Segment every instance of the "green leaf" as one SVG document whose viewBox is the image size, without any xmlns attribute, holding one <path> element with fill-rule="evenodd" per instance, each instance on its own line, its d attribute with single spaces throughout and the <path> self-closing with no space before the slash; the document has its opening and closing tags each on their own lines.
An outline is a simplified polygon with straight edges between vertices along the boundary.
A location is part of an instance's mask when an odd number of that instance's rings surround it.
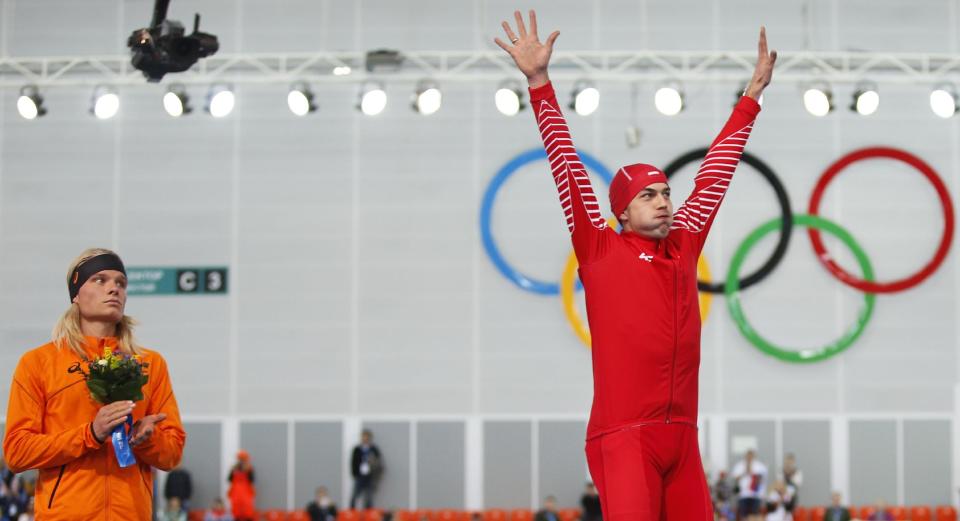
<svg viewBox="0 0 960 521">
<path fill-rule="evenodd" d="M 102 382 L 96 380 L 87 380 L 87 386 L 94 398 L 98 401 L 104 404 L 109 403 L 107 400 L 108 398 L 108 391 L 106 387 Z"/>
</svg>

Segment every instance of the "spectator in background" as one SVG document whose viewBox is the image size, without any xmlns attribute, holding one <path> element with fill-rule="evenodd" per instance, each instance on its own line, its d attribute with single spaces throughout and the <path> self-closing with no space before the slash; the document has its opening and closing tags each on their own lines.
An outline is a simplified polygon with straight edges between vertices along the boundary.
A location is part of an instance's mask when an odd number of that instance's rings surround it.
<svg viewBox="0 0 960 521">
<path fill-rule="evenodd" d="M 3 478 L 0 482 L 0 521 L 8 521 L 11 509 L 16 509 L 16 495 L 11 491 L 12 479 L 6 479 L 9 471 L 6 467 L 0 467 L 0 472 L 3 473 Z M 7 484 L 9 480 L 10 485 Z"/>
<path fill-rule="evenodd" d="M 731 473 L 736 484 L 736 491 L 738 495 L 737 514 L 738 519 L 748 521 L 761 521 L 761 512 L 762 500 L 766 494 L 766 483 L 768 471 L 765 465 L 757 459 L 755 451 L 751 449 L 746 452 L 744 459 L 736 464 Z"/>
<path fill-rule="evenodd" d="M 0 486 L 5 486 L 9 490 L 13 485 L 13 480 L 15 479 L 16 475 L 8 468 L 4 459 L 0 457 Z"/>
<path fill-rule="evenodd" d="M 602 521 L 602 514 L 600 500 L 598 493 L 593 482 L 587 482 L 585 490 L 581 498 L 580 502 L 582 510 L 582 521 Z"/>
<path fill-rule="evenodd" d="M 181 500 L 178 497 L 174 496 L 167 500 L 166 510 L 158 514 L 157 521 L 187 521 L 187 515 L 182 506 Z"/>
<path fill-rule="evenodd" d="M 231 504 L 233 517 L 237 521 L 254 521 L 255 515 L 255 498 L 256 494 L 254 484 L 254 470 L 250 461 L 250 454 L 244 450 L 240 450 L 237 455 L 238 460 L 232 469 L 228 479 L 230 486 L 228 494 Z"/>
<path fill-rule="evenodd" d="M 6 465 L 4 460 L 0 457 L 0 521 L 7 521 L 11 508 L 16 509 L 16 495 L 13 489 L 15 485 L 16 476 Z"/>
<path fill-rule="evenodd" d="M 793 494 L 792 499 L 786 507 L 787 511 L 792 514 L 798 501 L 799 492 L 803 482 L 803 476 L 802 471 L 798 468 L 795 455 L 792 453 L 787 453 L 784 458 L 783 467 L 781 474 L 781 478 L 785 483 L 787 487 L 792 489 Z"/>
<path fill-rule="evenodd" d="M 361 436 L 361 443 L 354 448 L 351 459 L 351 472 L 354 479 L 354 486 L 350 503 L 351 509 L 356 509 L 358 501 L 362 496 L 365 509 L 373 508 L 373 492 L 382 469 L 382 458 L 379 448 L 373 444 L 373 435 L 370 430 L 364 429 Z"/>
<path fill-rule="evenodd" d="M 881 499 L 877 502 L 874 513 L 870 515 L 867 519 L 869 521 L 895 521 L 893 517 L 887 510 L 887 505 L 885 501 Z"/>
<path fill-rule="evenodd" d="M 736 521 L 736 513 L 732 507 L 729 503 L 723 503 L 715 510 L 715 514 L 718 521 Z"/>
<path fill-rule="evenodd" d="M 233 517 L 227 510 L 222 499 L 220 497 L 213 500 L 210 508 L 205 513 L 203 521 L 234 521 Z"/>
<path fill-rule="evenodd" d="M 36 477 L 32 477 L 28 479 L 24 479 L 20 478 L 21 486 L 20 498 L 23 512 L 30 512 L 31 519 L 35 513 L 33 505 L 36 489 Z"/>
<path fill-rule="evenodd" d="M 792 514 L 787 510 L 787 506 L 791 501 L 793 497 L 792 487 L 788 485 L 782 480 L 778 479 L 773 484 L 766 500 L 766 514 L 765 521 L 792 521 Z"/>
<path fill-rule="evenodd" d="M 719 471 L 711 491 L 715 510 L 718 514 L 722 510 L 730 509 L 730 501 L 734 498 L 734 486 L 731 482 L 728 475 L 725 471 Z"/>
<path fill-rule="evenodd" d="M 834 491 L 831 496 L 831 506 L 826 509 L 824 521 L 851 521 L 851 515 L 849 509 L 842 504 L 842 497 L 840 492 Z"/>
<path fill-rule="evenodd" d="M 534 521 L 560 521 L 559 514 L 557 509 L 556 498 L 553 496 L 547 496 L 542 509 L 535 514 Z"/>
<path fill-rule="evenodd" d="M 16 521 L 34 521 L 35 517 L 34 506 L 34 497 L 35 496 L 31 495 L 28 500 L 23 512 L 22 512 L 16 517 Z"/>
<path fill-rule="evenodd" d="M 14 474 L 8 469 L 4 467 L 2 479 L 0 479 L 0 520 L 7 521 L 17 521 L 22 514 L 29 511 L 32 517 L 32 508 L 29 508 L 34 494 L 35 480 L 24 480 L 21 475 Z"/>
<path fill-rule="evenodd" d="M 181 507 L 186 510 L 189 509 L 189 501 L 192 495 L 192 481 L 189 472 L 182 467 L 177 467 L 167 475 L 164 487 L 164 496 L 168 503 L 173 498 L 179 499 Z"/>
<path fill-rule="evenodd" d="M 309 516 L 311 521 L 336 521 L 337 517 L 337 509 L 335 504 L 329 496 L 326 487 L 321 486 L 316 489 L 314 501 L 310 502 L 306 507 L 306 511 Z"/>
</svg>

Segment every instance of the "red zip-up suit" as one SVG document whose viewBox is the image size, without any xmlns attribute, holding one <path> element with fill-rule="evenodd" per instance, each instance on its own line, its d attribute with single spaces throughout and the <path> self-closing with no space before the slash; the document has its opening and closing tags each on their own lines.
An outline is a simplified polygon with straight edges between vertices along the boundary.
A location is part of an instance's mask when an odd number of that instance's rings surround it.
<svg viewBox="0 0 960 521">
<path fill-rule="evenodd" d="M 587 433 L 586 453 L 591 474 L 599 490 L 605 520 L 713 520 L 712 507 L 699 453 L 696 430 L 700 355 L 700 320 L 695 266 L 711 225 L 737 165 L 760 106 L 752 99 L 743 96 L 709 151 L 696 176 L 694 191 L 675 213 L 671 230 L 666 239 L 656 240 L 630 232 L 617 233 L 606 224 L 586 172 L 576 152 L 551 84 L 530 90 L 531 103 L 543 140 L 580 267 L 593 346 L 594 398 Z"/>
</svg>

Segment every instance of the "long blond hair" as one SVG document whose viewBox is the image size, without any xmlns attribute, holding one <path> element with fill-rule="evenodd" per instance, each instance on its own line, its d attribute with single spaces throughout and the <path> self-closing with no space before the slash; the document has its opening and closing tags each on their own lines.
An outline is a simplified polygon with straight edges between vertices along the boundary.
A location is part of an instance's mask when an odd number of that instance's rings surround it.
<svg viewBox="0 0 960 521">
<path fill-rule="evenodd" d="M 59 319 L 52 332 L 52 340 L 60 348 L 66 347 L 72 350 L 82 358 L 86 356 L 83 347 L 87 343 L 81 328 L 81 317 L 78 303 L 72 303 Z M 132 354 L 141 354 L 142 348 L 137 344 L 133 330 L 138 321 L 125 314 L 116 326 L 115 336 L 121 352 Z M 101 248 L 91 248 L 82 252 L 70 265 L 67 275 L 68 285 L 74 273 L 80 264 L 96 256 L 106 254 L 117 255 L 113 251 Z"/>
</svg>

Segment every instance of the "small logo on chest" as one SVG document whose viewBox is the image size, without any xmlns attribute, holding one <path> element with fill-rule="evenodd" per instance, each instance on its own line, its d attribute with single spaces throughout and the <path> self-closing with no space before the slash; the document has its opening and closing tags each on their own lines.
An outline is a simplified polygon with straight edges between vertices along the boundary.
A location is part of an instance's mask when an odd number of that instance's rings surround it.
<svg viewBox="0 0 960 521">
<path fill-rule="evenodd" d="M 645 253 L 641 252 L 638 259 L 648 262 L 652 263 L 653 257 L 652 255 L 649 255 Z"/>
</svg>

